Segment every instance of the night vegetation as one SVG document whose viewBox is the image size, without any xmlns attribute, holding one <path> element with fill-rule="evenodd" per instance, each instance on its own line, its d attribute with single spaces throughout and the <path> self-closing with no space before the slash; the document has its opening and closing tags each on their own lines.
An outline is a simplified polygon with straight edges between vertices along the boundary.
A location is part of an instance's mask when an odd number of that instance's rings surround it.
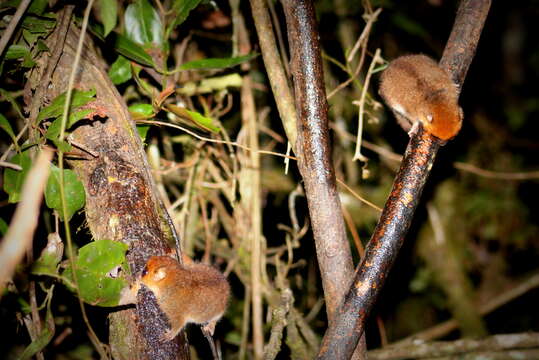
<svg viewBox="0 0 539 360">
<path fill-rule="evenodd" d="M 217 323 L 214 338 L 225 359 L 315 359 L 322 340 L 349 284 L 328 290 L 326 276 L 352 278 L 379 219 L 410 137 L 401 129 L 377 92 L 381 72 L 399 55 L 421 53 L 440 60 L 453 25 L 459 2 L 445 0 L 383 1 L 315 1 L 328 112 L 332 164 L 322 169 L 325 174 L 334 171 L 342 212 L 330 211 L 343 225 L 344 253 L 335 266 L 320 256 L 319 221 L 313 214 L 307 165 L 296 158 L 318 157 L 318 148 L 304 150 L 305 126 L 297 127 L 298 71 L 291 58 L 289 1 L 136 0 L 132 1 L 98 0 L 89 9 L 87 2 L 10 0 L 0 3 L 0 162 L 1 178 L 0 241 L 0 354 L 7 359 L 153 358 L 211 358 L 212 352 L 199 326 L 191 324 L 175 343 L 164 346 L 159 338 L 168 325 L 151 292 L 143 289 L 138 305 L 117 306 L 123 290 L 140 275 L 149 256 L 180 251 L 223 272 L 231 285 L 231 299 L 224 317 Z M 434 358 L 457 353 L 489 356 L 539 358 L 539 205 L 538 125 L 534 118 L 539 115 L 539 46 L 533 33 L 539 14 L 538 1 L 493 1 L 459 97 L 465 118 L 459 135 L 440 148 L 402 247 L 366 322 L 365 336 L 369 359 Z M 513 334 L 511 347 L 497 346 L 509 338 L 496 338 L 501 334 Z M 313 58 L 299 58 L 299 66 L 312 62 Z M 272 33 L 277 45 L 271 50 Z"/>
</svg>

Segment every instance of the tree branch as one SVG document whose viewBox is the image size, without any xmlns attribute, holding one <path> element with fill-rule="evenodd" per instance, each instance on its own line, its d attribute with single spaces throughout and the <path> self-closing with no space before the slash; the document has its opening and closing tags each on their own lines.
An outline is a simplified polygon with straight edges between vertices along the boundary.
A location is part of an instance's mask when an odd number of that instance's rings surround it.
<svg viewBox="0 0 539 360">
<path fill-rule="evenodd" d="M 390 346 L 386 348 L 372 351 L 369 352 L 369 359 L 374 360 L 392 360 L 416 358 L 426 358 L 456 356 L 463 357 L 466 353 L 489 352 L 499 352 L 511 350 L 533 350 L 536 355 L 539 350 L 539 333 L 504 334 L 496 335 L 480 339 L 462 339 L 454 341 L 439 341 L 426 343 L 422 342 L 413 343 L 409 343 L 403 346 Z M 512 358 L 503 353 L 503 358 L 507 359 Z"/>
<path fill-rule="evenodd" d="M 99 115 L 99 119 L 77 127 L 70 133 L 73 139 L 98 157 L 70 162 L 86 190 L 86 219 L 93 238 L 120 241 L 130 245 L 127 256 L 132 278 L 138 277 L 150 255 L 163 255 L 170 252 L 170 246 L 173 242 L 173 230 L 170 226 L 156 190 L 142 144 L 125 103 L 108 77 L 103 61 L 97 54 L 91 42 L 87 37 L 76 74 L 74 88 L 81 90 L 96 89 L 96 100 L 91 103 L 92 109 Z M 152 292 L 146 289 L 139 291 L 136 308 L 110 313 L 110 342 L 113 355 L 118 358 L 155 359 L 184 359 L 189 357 L 187 342 L 183 333 L 174 341 L 162 343 L 161 336 L 168 328 L 167 319 L 158 306 Z M 37 115 L 39 107 L 55 98 L 67 88 L 67 75 L 73 66 L 79 32 L 70 18 L 62 20 L 68 26 L 56 28 L 62 33 L 56 33 L 47 38 L 47 44 L 58 57 L 43 57 L 38 60 L 38 66 L 46 70 L 40 79 L 39 72 L 35 72 L 31 84 L 46 85 L 38 87 L 44 92 L 31 106 Z M 58 37 L 66 41 L 55 41 Z"/>
<path fill-rule="evenodd" d="M 324 337 L 318 359 L 348 359 L 364 331 L 366 320 L 388 275 L 410 225 L 422 191 L 432 167 L 437 151 L 442 144 L 437 138 L 426 132 L 419 126 L 418 131 L 412 135 L 388 200 L 366 250 L 366 254 L 356 272 L 354 280 L 342 306 L 338 312 L 336 321 L 331 324 Z M 450 72 L 452 78 L 460 88 L 475 53 L 480 34 L 490 6 L 490 0 L 462 0 L 454 26 L 439 66 Z"/>
<path fill-rule="evenodd" d="M 332 163 L 328 119 L 328 107 L 326 99 L 319 38 L 313 4 L 310 0 L 291 1 L 287 0 L 283 2 L 286 17 L 289 43 L 291 51 L 291 66 L 294 82 L 296 110 L 298 118 L 296 152 L 298 156 L 298 164 L 304 183 L 320 269 L 329 322 L 330 326 L 335 320 L 336 311 L 341 303 L 353 273 L 353 265 L 345 228 L 343 216 L 336 186 L 335 170 Z M 362 355 L 360 350 L 358 357 Z"/>
<path fill-rule="evenodd" d="M 250 0 L 254 22 L 256 28 L 262 55 L 270 84 L 273 92 L 275 101 L 288 139 L 294 150 L 296 145 L 297 132 L 296 127 L 296 115 L 294 102 L 283 65 L 277 47 L 275 37 L 268 10 L 266 0 Z"/>
</svg>

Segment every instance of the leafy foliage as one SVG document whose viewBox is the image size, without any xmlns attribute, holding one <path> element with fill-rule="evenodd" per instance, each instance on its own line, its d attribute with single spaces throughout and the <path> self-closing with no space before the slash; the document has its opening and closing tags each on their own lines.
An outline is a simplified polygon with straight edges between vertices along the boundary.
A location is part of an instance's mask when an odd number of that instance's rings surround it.
<svg viewBox="0 0 539 360">
<path fill-rule="evenodd" d="M 201 0 L 173 0 L 171 11 L 172 10 L 175 16 L 174 20 L 170 24 L 166 30 L 166 37 L 170 36 L 172 30 L 183 23 L 186 19 L 191 11 L 198 6 Z"/>
<path fill-rule="evenodd" d="M 115 27 L 117 22 L 118 4 L 116 0 L 100 0 L 99 5 L 100 15 L 103 23 L 104 29 L 104 34 L 105 38 Z"/>
<path fill-rule="evenodd" d="M 85 200 L 85 193 L 83 185 L 78 179 L 75 173 L 69 169 L 63 169 L 63 176 L 64 180 L 63 184 L 66 197 L 66 211 L 65 218 L 69 219 L 79 210 L 84 206 Z M 64 211 L 61 200 L 60 193 L 61 182 L 60 178 L 62 170 L 52 164 L 49 178 L 46 185 L 45 194 L 45 200 L 48 207 L 58 212 L 60 219 L 64 219 Z"/>
<path fill-rule="evenodd" d="M 104 307 L 117 306 L 120 298 L 121 291 L 127 284 L 123 278 L 118 277 L 118 272 L 127 270 L 125 256 L 128 246 L 119 242 L 108 240 L 96 240 L 82 247 L 75 262 L 75 273 L 81 297 L 86 303 Z M 64 274 L 69 279 L 74 280 L 73 269 L 68 268 Z"/>
<path fill-rule="evenodd" d="M 79 107 L 87 104 L 91 101 L 95 99 L 95 90 L 84 91 L 74 90 L 73 92 L 69 110 L 70 117 L 66 127 L 68 128 L 72 125 L 78 120 L 80 120 L 80 116 L 76 115 L 73 115 L 73 111 Z M 52 100 L 52 103 L 41 110 L 37 118 L 38 123 L 45 119 L 54 118 L 58 119 L 62 114 L 64 109 L 66 98 L 66 93 L 64 93 Z"/>
<path fill-rule="evenodd" d="M 115 85 L 121 84 L 131 79 L 132 78 L 131 67 L 129 60 L 123 56 L 119 55 L 117 59 L 111 66 L 108 73 L 111 80 Z"/>
<path fill-rule="evenodd" d="M 11 162 L 18 165 L 23 169 L 20 171 L 8 168 L 4 170 L 4 191 L 9 195 L 8 202 L 15 203 L 20 201 L 22 186 L 24 183 L 27 174 L 31 167 L 31 160 L 28 151 L 26 151 L 11 157 Z"/>
<path fill-rule="evenodd" d="M 0 128 L 2 128 L 12 139 L 15 144 L 16 142 L 16 137 L 10 124 L 8 120 L 1 114 L 0 115 Z"/>
<path fill-rule="evenodd" d="M 185 63 L 180 66 L 180 70 L 207 69 L 222 69 L 232 67 L 240 64 L 250 60 L 257 56 L 257 54 L 251 54 L 243 56 L 228 58 L 224 58 L 220 59 L 216 58 L 210 58 L 192 61 Z"/>
<path fill-rule="evenodd" d="M 131 60 L 146 66 L 153 66 L 153 59 L 144 49 L 144 48 L 124 35 L 113 32 L 107 36 L 106 43 L 119 54 Z M 104 30 L 99 25 L 94 25 L 89 28 L 95 36 L 102 41 L 105 41 Z"/>
<path fill-rule="evenodd" d="M 148 0 L 137 0 L 132 4 L 128 5 L 125 12 L 124 18 L 126 29 L 126 34 L 128 38 L 137 43 L 143 45 L 149 45 L 154 44 L 161 47 L 163 43 L 162 23 L 157 11 L 153 8 Z"/>
</svg>

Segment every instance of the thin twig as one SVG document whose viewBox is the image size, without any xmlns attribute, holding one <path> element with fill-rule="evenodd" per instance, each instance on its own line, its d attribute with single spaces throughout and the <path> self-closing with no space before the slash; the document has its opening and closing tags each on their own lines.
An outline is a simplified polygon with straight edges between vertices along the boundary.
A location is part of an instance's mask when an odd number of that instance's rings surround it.
<svg viewBox="0 0 539 360">
<path fill-rule="evenodd" d="M 504 172 L 494 171 L 477 167 L 475 165 L 463 162 L 454 162 L 453 165 L 456 169 L 463 171 L 472 173 L 479 176 L 501 180 L 531 180 L 539 178 L 539 171 L 532 171 Z M 387 148 L 365 140 L 362 140 L 363 147 L 364 147 L 391 161 L 397 162 L 401 162 L 403 157 L 399 154 L 394 152 Z M 355 136 L 331 123 L 330 125 L 332 129 L 340 135 L 350 140 L 355 139 Z"/>
<path fill-rule="evenodd" d="M 34 232 L 38 222 L 40 205 L 42 200 L 42 196 L 50 168 L 49 164 L 54 152 L 47 150 L 42 150 L 39 155 L 34 165 L 26 176 L 26 180 L 21 191 L 21 199 L 16 209 L 6 235 L 0 244 L 0 278 L 0 294 L 3 294 L 3 290 L 7 281 L 11 278 L 16 266 L 22 259 L 27 248 L 31 245 Z"/>
<path fill-rule="evenodd" d="M 276 37 L 278 41 L 280 54 L 281 54 L 281 60 L 284 66 L 285 73 L 288 79 L 290 76 L 289 62 L 290 63 L 286 48 L 285 43 L 280 24 L 279 19 L 275 10 L 274 2 L 266 0 L 266 2 L 270 12 L 273 24 L 275 28 Z"/>
<path fill-rule="evenodd" d="M 352 217 L 350 213 L 346 208 L 347 207 L 343 206 L 342 211 L 343 211 L 343 215 L 349 231 L 350 232 L 359 256 L 361 259 L 364 255 L 364 247 L 361 242 L 361 240 L 358 233 L 356 228 Z"/>
<path fill-rule="evenodd" d="M 521 172 L 500 172 L 482 169 L 471 164 L 460 162 L 456 162 L 452 165 L 457 169 L 475 174 L 484 177 L 493 179 L 508 180 L 522 180 L 539 179 L 539 171 Z"/>
<path fill-rule="evenodd" d="M 201 136 L 194 132 L 186 128 L 179 125 L 158 121 L 151 120 L 138 120 L 135 122 L 140 123 L 154 125 L 166 126 L 174 128 L 181 130 L 198 139 L 204 141 L 214 143 L 224 144 L 237 147 L 250 152 L 255 151 L 247 146 L 241 144 L 237 142 L 233 142 L 224 140 L 213 139 Z M 293 156 L 265 150 L 256 150 L 257 153 L 277 156 L 294 160 L 297 160 L 297 158 Z"/>
<path fill-rule="evenodd" d="M 251 228 L 249 232 L 251 254 L 250 255 L 251 277 L 250 285 L 252 293 L 252 321 L 254 356 L 255 359 L 261 359 L 263 355 L 264 340 L 263 335 L 263 313 L 262 294 L 261 271 L 262 267 L 261 262 L 262 221 L 260 197 L 260 158 L 257 151 L 251 151 L 249 159 L 245 161 L 243 172 L 245 177 L 250 180 L 244 183 L 240 188 L 243 194 L 249 196 L 242 196 L 241 200 L 244 204 L 245 209 L 249 211 L 249 215 Z M 258 131 L 256 111 L 251 85 L 251 80 L 249 76 L 245 76 L 243 82 L 241 95 L 243 127 L 246 127 L 249 145 L 254 149 L 258 149 Z"/>
<path fill-rule="evenodd" d="M 382 61 L 380 54 L 380 49 L 378 48 L 375 53 L 368 70 L 364 83 L 360 99 L 357 103 L 355 101 L 354 104 L 359 105 L 359 111 L 358 132 L 356 142 L 355 154 L 354 155 L 353 160 L 359 160 L 363 162 L 367 161 L 367 158 L 361 154 L 362 134 L 363 131 L 365 100 L 371 77 L 373 73 L 376 64 Z"/>
<path fill-rule="evenodd" d="M 351 62 L 357 51 L 362 43 L 367 39 L 371 29 L 374 23 L 377 19 L 382 10 L 382 8 L 378 8 L 375 12 L 371 14 L 366 16 L 367 20 L 367 22 L 364 29 L 362 33 L 356 42 L 350 53 L 347 58 L 347 62 Z"/>
<path fill-rule="evenodd" d="M 13 169 L 21 172 L 22 168 L 20 165 L 4 161 L 0 161 L 0 167 L 4 167 Z"/>
<path fill-rule="evenodd" d="M 14 147 L 14 143 L 11 143 L 8 148 L 2 155 L 0 158 L 0 161 L 5 161 L 13 149 Z M 27 121 L 24 126 L 21 130 L 17 135 L 15 139 L 17 141 L 21 138 L 24 133 L 28 130 L 29 126 L 28 127 L 29 122 Z"/>
<path fill-rule="evenodd" d="M 296 148 L 297 129 L 296 128 L 296 111 L 291 89 L 290 89 L 282 61 L 278 51 L 270 17 L 265 0 L 250 0 L 254 20 L 264 64 L 277 106 L 288 140 L 292 145 L 292 149 Z"/>
<path fill-rule="evenodd" d="M 276 358 L 281 349 L 283 332 L 287 324 L 286 317 L 290 309 L 292 301 L 292 291 L 288 288 L 286 288 L 281 291 L 280 301 L 278 307 L 274 308 L 272 312 L 272 325 L 270 333 L 270 339 L 264 349 L 264 360 L 272 360 Z"/>
<path fill-rule="evenodd" d="M 238 358 L 241 360 L 245 360 L 248 343 L 248 339 L 250 319 L 251 311 L 250 313 L 251 305 L 251 296 L 252 292 L 250 290 L 249 286 L 247 286 L 244 293 L 245 293 L 244 298 L 242 315 L 241 339 Z"/>
<path fill-rule="evenodd" d="M 379 207 L 373 203 L 367 200 L 360 195 L 358 194 L 344 182 L 341 179 L 337 178 L 337 182 L 340 184 L 347 190 L 355 197 L 362 202 L 381 213 L 383 209 Z"/>
<path fill-rule="evenodd" d="M 378 15 L 381 13 L 382 9 L 380 8 L 373 13 L 367 14 L 363 16 L 367 18 L 367 22 L 365 26 L 352 51 L 347 58 L 347 63 L 350 64 L 353 59 L 358 46 L 363 43 L 363 49 L 366 49 L 368 37 L 372 28 L 372 26 L 377 19 Z M 333 89 L 327 96 L 328 100 L 336 94 L 342 89 L 349 85 L 353 81 L 357 78 L 363 65 L 365 50 L 363 50 L 360 60 L 353 74 L 348 74 L 350 75 L 348 79 Z M 346 69 L 342 66 L 343 70 Z M 349 66 L 345 67 L 348 68 Z"/>
</svg>

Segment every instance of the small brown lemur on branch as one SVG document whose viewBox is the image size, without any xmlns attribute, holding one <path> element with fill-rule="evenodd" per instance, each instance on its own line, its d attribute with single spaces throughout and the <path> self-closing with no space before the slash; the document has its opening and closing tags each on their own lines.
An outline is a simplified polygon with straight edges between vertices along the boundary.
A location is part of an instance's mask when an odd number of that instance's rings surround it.
<svg viewBox="0 0 539 360">
<path fill-rule="evenodd" d="M 136 303 L 136 296 L 141 285 L 144 285 L 150 289 L 156 298 L 158 305 L 168 318 L 171 328 L 161 337 L 165 341 L 170 341 L 189 323 L 204 325 L 203 329 L 212 335 L 216 324 L 225 312 L 230 292 L 229 284 L 223 274 L 211 266 L 194 262 L 186 256 L 183 256 L 183 264 L 168 256 L 151 256 L 147 262 L 140 279 L 137 279 L 134 285 L 123 293 L 120 305 Z"/>
<path fill-rule="evenodd" d="M 426 131 L 444 141 L 450 140 L 459 132 L 464 114 L 458 104 L 458 89 L 449 76 L 434 60 L 424 55 L 406 55 L 393 60 L 382 74 L 379 92 L 393 112 L 400 126 L 411 134 L 416 128 L 420 122 Z"/>
</svg>

